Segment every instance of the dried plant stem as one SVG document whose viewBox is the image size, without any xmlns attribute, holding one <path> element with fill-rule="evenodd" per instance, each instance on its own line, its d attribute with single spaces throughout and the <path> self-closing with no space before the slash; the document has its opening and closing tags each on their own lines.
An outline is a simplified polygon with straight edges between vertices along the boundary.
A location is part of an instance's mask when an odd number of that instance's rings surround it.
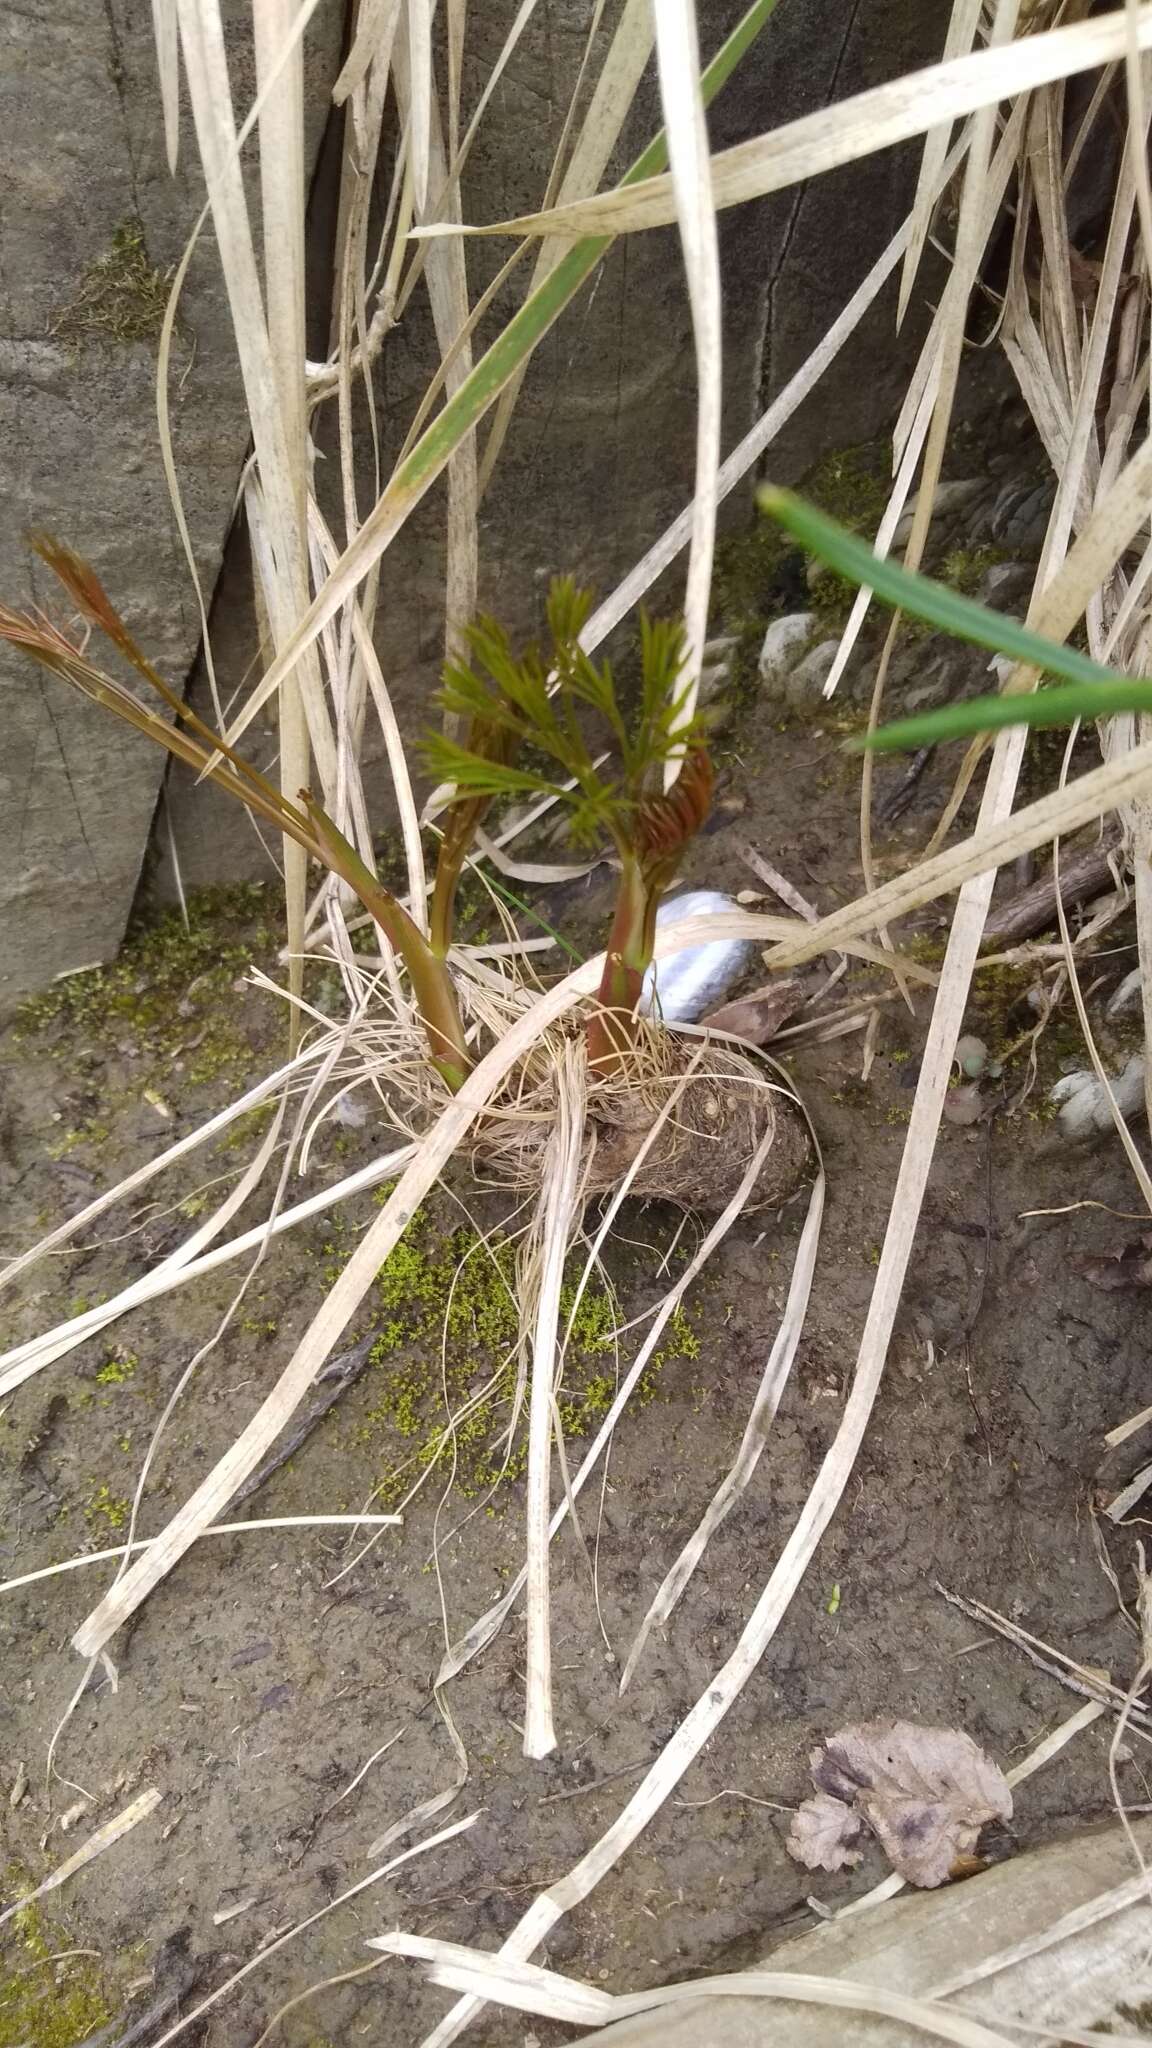
<svg viewBox="0 0 1152 2048">
<path fill-rule="evenodd" d="M 560 1302 L 565 1262 L 579 1208 L 584 1136 L 585 1075 L 578 1044 L 565 1044 L 557 1078 L 557 1117 L 545 1161 L 540 1226 L 543 1256 L 532 1346 L 526 1521 L 527 1551 L 527 1683 L 523 1753 L 530 1758 L 544 1757 L 556 1747 L 551 1694 L 550 1579 L 551 1453 Z"/>
</svg>

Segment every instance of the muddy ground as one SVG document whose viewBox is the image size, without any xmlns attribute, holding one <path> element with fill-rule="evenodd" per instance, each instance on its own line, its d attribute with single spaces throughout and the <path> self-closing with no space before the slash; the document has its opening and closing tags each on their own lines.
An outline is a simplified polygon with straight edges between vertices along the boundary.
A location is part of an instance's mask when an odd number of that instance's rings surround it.
<svg viewBox="0 0 1152 2048">
<path fill-rule="evenodd" d="M 984 1084 L 981 1121 L 944 1127 L 885 1383 L 842 1507 L 763 1664 L 674 1799 L 540 1958 L 596 1984 L 621 1989 L 743 1963 L 812 1918 L 808 1893 L 838 1907 L 883 1874 L 874 1852 L 855 1873 L 812 1878 L 785 1854 L 788 1811 L 805 1793 L 807 1751 L 842 1722 L 885 1713 L 961 1725 L 1008 1767 L 1078 1705 L 1063 1687 L 944 1603 L 936 1582 L 992 1605 L 1082 1661 L 1129 1678 L 1135 1650 L 1098 1556 L 1090 1503 L 1148 1455 L 1142 1437 L 1102 1472 L 1102 1433 L 1149 1401 L 1145 1295 L 1099 1288 L 1081 1264 L 1132 1239 L 1140 1227 L 1080 1202 L 1139 1208 L 1119 1145 L 1069 1151 L 1037 1105 L 1075 1043 L 1062 1010 L 1041 1049 L 1041 1082 L 1022 1111 L 1008 1111 L 1023 1071 Z M 111 1576 L 105 1564 L 0 1596 L 0 1767 L 5 1897 L 15 1896 L 147 1785 L 163 1794 L 158 1811 L 11 1935 L 0 1984 L 0 2045 L 112 2039 L 184 1972 L 185 2011 L 266 1943 L 369 1873 L 369 1847 L 404 1811 L 451 1783 L 454 1751 L 428 1692 L 444 1643 L 443 1596 L 453 1637 L 490 1604 L 522 1557 L 522 1481 L 507 1481 L 483 1504 L 481 1446 L 468 1490 L 438 1513 L 440 1579 L 430 1565 L 440 1479 L 352 1572 L 331 1584 L 348 1553 L 336 1534 L 299 1530 L 205 1541 L 154 1593 L 115 1650 L 119 1691 L 97 1676 L 46 1755 L 83 1670 L 68 1640 Z M 554 1550 L 557 1753 L 540 1765 L 521 1757 L 523 1623 L 520 1610 L 449 1694 L 470 1775 L 452 1814 L 482 1809 L 475 1829 L 364 1892 L 262 1964 L 185 2039 L 248 2048 L 286 1999 L 370 1960 L 362 1939 L 396 1925 L 490 1948 L 600 1834 L 733 1645 L 791 1527 L 842 1412 L 906 1125 L 928 1004 L 888 1003 L 867 1082 L 857 1033 L 791 1061 L 826 1152 L 830 1199 L 812 1312 L 767 1455 L 627 1696 L 618 1697 L 618 1668 L 650 1598 L 730 1463 L 776 1328 L 803 1207 L 745 1220 L 717 1258 L 675 1343 L 616 1436 L 596 1533 L 602 1638 L 584 1556 L 568 1534 Z M 204 906 L 191 943 L 171 924 L 138 935 L 114 974 L 9 1022 L 1 1040 L 3 1252 L 10 1255 L 203 1117 L 277 1056 L 282 1012 L 241 980 L 245 958 L 274 962 L 276 906 L 271 890 Z M 144 1449 L 174 1380 L 217 1326 L 238 1281 L 231 1267 L 126 1318 L 16 1390 L 0 1418 L 0 1564 L 4 1577 L 117 1541 Z M 859 888 L 855 769 L 842 756 L 840 723 L 859 719 L 863 676 L 840 717 L 746 696 L 728 729 L 720 808 L 688 874 L 733 889 L 754 885 L 740 850 L 749 839 L 824 910 Z M 274 1246 L 164 1436 L 143 1514 L 145 1534 L 160 1527 L 254 1411 L 373 1208 L 368 1196 Z M 243 1513 L 266 1516 L 356 1508 L 395 1460 L 427 1442 L 436 1342 L 404 1310 L 382 1357 Z M 251 1132 L 149 1188 L 160 1209 L 105 1218 L 78 1252 L 45 1260 L 5 1302 L 3 1340 L 13 1344 L 143 1272 L 195 1226 L 202 1184 L 249 1156 Z M 363 2041 L 415 2045 L 448 2003 L 407 1965 L 389 1961 L 373 1974 L 320 1990 L 281 2022 L 285 2048 Z M 992 1853 L 1005 1855 L 1107 1814 L 1106 1732 L 1095 1727 L 1025 1785 Z M 626 1314 L 651 1302 L 656 1252 L 676 1235 L 675 1214 L 652 1206 L 632 1211 L 613 1270 Z M 939 756 L 878 848 L 883 873 L 922 845 L 949 788 L 954 759 Z M 996 1055 L 1020 1035 L 1026 979 L 989 976 L 968 1020 Z M 596 929 L 610 885 L 602 875 L 549 895 L 546 914 L 578 942 Z M 329 1125 L 317 1145 L 311 1187 L 372 1158 L 374 1133 Z M 470 2037 L 493 2048 L 570 2038 L 564 2029 L 490 2012 Z M 614 1362 L 591 1329 L 574 1431 L 592 1425 Z M 459 1212 L 431 1216 L 420 1255 L 434 1266 Z M 905 698 L 933 673 L 934 642 L 902 670 Z M 1100 963 L 1101 1001 L 1135 956 L 1115 949 Z M 1129 1572 L 1131 1540 L 1108 1527 L 1116 1570 Z M 464 1377 L 485 1363 L 479 1307 Z M 405 1731 L 344 1799 L 337 1796 L 398 1729 Z M 1136 1764 L 1124 1767 L 1132 1799 L 1149 1797 Z M 882 797 L 906 771 L 901 762 L 878 771 Z M 457 1183 L 483 1224 L 498 1212 Z M 941 920 L 921 921 L 922 958 Z"/>
</svg>

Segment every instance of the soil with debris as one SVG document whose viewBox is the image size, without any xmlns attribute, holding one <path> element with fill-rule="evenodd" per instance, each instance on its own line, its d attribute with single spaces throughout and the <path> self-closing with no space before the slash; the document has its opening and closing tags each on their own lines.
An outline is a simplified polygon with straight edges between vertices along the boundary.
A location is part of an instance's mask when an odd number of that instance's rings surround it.
<svg viewBox="0 0 1152 2048">
<path fill-rule="evenodd" d="M 1114 1214 L 1139 1205 L 1119 1144 L 1070 1150 L 1042 1109 L 1047 1085 L 1077 1055 L 1065 999 L 1040 1043 L 1037 1085 L 1016 1110 L 1027 1067 L 1018 1051 L 944 1127 L 884 1386 L 841 1509 L 761 1668 L 675 1796 L 586 1905 L 563 1921 L 538 1959 L 611 1990 L 742 1965 L 812 1918 L 809 1894 L 837 1908 L 883 1874 L 878 1848 L 837 1875 L 803 1871 L 785 1849 L 814 1746 L 842 1725 L 887 1716 L 962 1728 L 1007 1769 L 1080 1704 L 1078 1698 L 942 1599 L 938 1581 L 1126 1685 L 1139 1655 L 1101 1559 L 1092 1501 L 1122 1485 L 1147 1455 L 1143 1436 L 1103 1462 L 1102 1434 L 1149 1401 L 1143 1295 L 1094 1285 L 1089 1265 L 1137 1234 Z M 42 1878 L 146 1786 L 163 1794 L 156 1814 L 0 1937 L 0 2044 L 116 2040 L 153 2007 L 145 2043 L 285 1930 L 370 1874 L 370 1847 L 405 1810 L 453 1782 L 454 1750 L 429 1689 L 444 1645 L 495 1599 L 523 1556 L 523 1481 L 506 1478 L 485 1503 L 487 1444 L 475 1438 L 455 1495 L 436 1471 L 405 1519 L 344 1576 L 341 1532 L 292 1529 L 201 1542 L 114 1643 L 118 1690 L 100 1669 L 62 1726 L 83 1669 L 68 1642 L 114 1569 L 100 1564 L 0 1596 L 0 1761 L 5 1902 Z M 250 2048 L 285 2001 L 372 1960 L 363 1939 L 397 1926 L 494 1949 L 533 1898 L 594 1843 L 730 1651 L 786 1539 L 842 1413 L 907 1123 L 929 997 L 885 1001 L 868 1079 L 859 1030 L 788 1059 L 824 1146 L 831 1193 L 812 1312 L 761 1468 L 621 1700 L 618 1671 L 650 1599 L 730 1464 L 777 1326 L 804 1205 L 735 1229 L 613 1445 L 606 1489 L 585 1495 L 600 1601 L 570 1531 L 553 1546 L 557 1752 L 542 1764 L 522 1758 L 524 1623 L 519 1609 L 448 1696 L 470 1772 L 451 1817 L 479 1809 L 474 1829 L 367 1889 L 261 1964 L 187 2038 L 223 2048 Z M 284 1020 L 277 1000 L 242 987 L 243 960 L 275 964 L 276 903 L 252 891 L 137 936 L 117 968 L 11 1020 L 0 1042 L 3 1253 L 12 1255 L 219 1106 L 276 1059 Z M 5 1577 L 119 1541 L 143 1451 L 176 1379 L 221 1323 L 242 1276 L 230 1266 L 125 1318 L 15 1390 L 0 1416 L 0 1567 Z M 857 769 L 841 751 L 844 726 L 860 724 L 873 670 L 861 659 L 842 699 L 745 691 L 728 713 L 720 802 L 688 877 L 734 891 L 758 886 L 741 853 L 749 841 L 822 910 L 858 891 Z M 209 1470 L 273 1381 L 373 1208 L 366 1196 L 274 1243 L 184 1396 L 157 1453 L 141 1526 L 153 1533 Z M 385 1330 L 380 1353 L 308 1441 L 239 1513 L 261 1517 L 354 1510 L 402 1455 L 426 1456 L 440 1359 L 431 1280 L 424 1320 L 379 1298 L 354 1331 Z M 187 1235 L 253 1150 L 249 1130 L 168 1173 L 5 1296 L 4 1344 L 35 1334 L 150 1268 Z M 292 2048 L 369 2040 L 416 2044 L 449 2003 L 407 1964 L 390 1962 L 296 2004 L 272 2038 Z M 1103 1722 L 1030 1779 L 984 1851 L 999 1858 L 1110 1811 Z M 655 1299 L 659 1258 L 682 1226 L 670 1210 L 635 1207 L 612 1265 L 625 1318 Z M 995 1066 L 1033 1022 L 1027 969 L 984 975 L 966 1021 Z M 876 840 L 880 873 L 912 859 L 941 810 L 958 756 L 942 750 L 906 790 L 907 808 Z M 891 698 L 900 708 L 984 683 L 983 659 L 931 640 L 900 657 Z M 579 946 L 603 926 L 608 876 L 542 893 L 543 914 Z M 374 1131 L 327 1123 L 297 1196 L 372 1159 Z M 575 1439 L 592 1427 L 616 1362 L 591 1324 L 568 1419 Z M 479 2048 L 570 2039 L 568 2030 L 490 2010 L 470 2033 Z M 474 1225 L 447 1200 L 425 1220 L 413 1288 Z M 1093 1016 L 1134 960 L 1123 922 L 1107 933 Z M 477 1289 L 463 1380 L 495 1369 Z M 891 991 L 876 971 L 856 968 L 826 1000 Z M 1131 1587 L 1132 1539 L 1105 1522 L 1115 1572 Z M 948 906 L 919 919 L 919 958 L 935 957 Z M 779 600 L 747 588 L 741 645 Z M 967 506 L 956 549 L 994 524 L 991 505 Z M 461 1182 L 455 1192 L 483 1228 L 501 1212 Z M 909 771 L 902 759 L 877 769 L 880 809 Z M 1120 1768 L 1133 1802 L 1148 1798 L 1139 1754 Z"/>
</svg>

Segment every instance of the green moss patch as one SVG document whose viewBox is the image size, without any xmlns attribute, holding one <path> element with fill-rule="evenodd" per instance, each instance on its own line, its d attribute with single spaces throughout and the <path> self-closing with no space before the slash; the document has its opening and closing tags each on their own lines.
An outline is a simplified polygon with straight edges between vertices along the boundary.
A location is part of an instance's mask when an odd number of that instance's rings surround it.
<svg viewBox="0 0 1152 2048">
<path fill-rule="evenodd" d="M 0 2048 L 73 2048 L 113 2018 L 108 1986 L 98 1958 L 78 1951 L 75 1941 L 42 1919 L 36 1907 L 29 1905 L 13 1917 L 0 1970 Z M 6 1872 L 6 1888 L 10 1894 L 33 1888 L 22 1872 Z"/>
<path fill-rule="evenodd" d="M 445 1231 L 435 1211 L 423 1207 L 377 1276 L 371 1313 L 379 1331 L 372 1355 L 374 1377 L 368 1410 L 354 1432 L 357 1442 L 371 1445 L 381 1461 L 380 1497 L 387 1506 L 401 1499 L 422 1468 L 443 1459 L 460 1494 L 471 1499 L 523 1474 L 527 1456 L 526 1410 L 523 1404 L 510 1442 L 508 1438 L 520 1369 L 520 1317 L 516 1296 L 516 1244 L 498 1232 L 484 1238 L 466 1224 Z M 596 1429 L 615 1397 L 617 1304 L 607 1284 L 599 1279 L 575 1299 L 583 1261 L 574 1256 L 562 1293 L 562 1328 L 573 1318 L 557 1405 L 565 1438 L 584 1438 Z M 660 1368 L 671 1358 L 695 1358 L 700 1346 L 690 1318 L 681 1310 L 670 1322 L 662 1349 L 655 1353 L 635 1397 L 641 1406 L 655 1395 Z M 339 1269 L 350 1248 L 338 1232 L 322 1248 L 327 1283 Z"/>
<path fill-rule="evenodd" d="M 161 272 L 149 260 L 142 223 L 131 216 L 116 229 L 110 247 L 90 265 L 71 300 L 59 311 L 48 331 L 52 337 L 79 343 L 105 341 L 122 344 L 156 341 L 161 334 L 170 286 L 170 273 Z"/>
<path fill-rule="evenodd" d="M 243 1076 L 250 1063 L 253 1045 L 238 1023 L 233 985 L 255 960 L 274 969 L 279 942 L 273 893 L 258 884 L 198 891 L 188 898 L 188 926 L 178 910 L 135 924 L 114 963 L 69 976 L 21 1005 L 15 1020 L 18 1039 L 43 1039 L 54 1058 L 72 1061 L 78 1040 L 91 1054 L 122 1054 L 136 1061 L 140 1083 L 158 1090 L 171 1085 L 174 1062 L 180 1060 L 179 1078 L 194 1085 Z M 98 1142 L 108 1127 L 98 1121 L 81 1119 L 64 1130 L 56 1144 L 58 1157 L 78 1144 Z"/>
</svg>

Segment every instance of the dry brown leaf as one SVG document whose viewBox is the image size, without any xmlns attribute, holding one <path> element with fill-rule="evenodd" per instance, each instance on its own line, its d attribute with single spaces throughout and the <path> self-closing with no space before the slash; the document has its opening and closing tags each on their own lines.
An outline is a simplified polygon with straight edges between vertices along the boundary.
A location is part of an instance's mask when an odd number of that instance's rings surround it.
<svg viewBox="0 0 1152 2048">
<path fill-rule="evenodd" d="M 793 1817 L 787 1844 L 788 1852 L 807 1868 L 832 1871 L 857 1864 L 863 1852 L 853 1846 L 864 1833 L 864 1821 L 853 1809 L 837 1798 L 819 1794 L 803 1803 Z"/>
<path fill-rule="evenodd" d="M 977 1123 L 984 1112 L 984 1102 L 979 1084 L 974 1082 L 950 1088 L 945 1097 L 943 1108 L 944 1119 L 953 1124 L 962 1126 Z"/>
<path fill-rule="evenodd" d="M 816 1868 L 822 1857 L 810 1853 L 824 1839 L 837 1860 L 822 1867 L 839 1868 L 846 1859 L 838 1846 L 850 1838 L 846 1826 L 854 1820 L 866 1822 L 882 1845 L 895 1871 L 912 1885 L 930 1889 L 946 1881 L 958 1860 L 971 1856 L 982 1826 L 994 1819 L 1010 1818 L 1013 1796 L 1000 1768 L 962 1731 L 903 1722 L 878 1721 L 844 1727 L 811 1756 L 812 1779 L 818 1796 L 798 1809 L 789 1843 L 792 1854 Z M 835 1805 L 842 1805 L 846 1818 L 837 1835 Z"/>
<path fill-rule="evenodd" d="M 1104 1291 L 1152 1287 L 1152 1233 L 1143 1233 L 1117 1252 L 1084 1259 L 1076 1263 L 1076 1270 L 1092 1285 Z"/>
<path fill-rule="evenodd" d="M 796 978 L 788 978 L 770 983 L 743 997 L 721 1006 L 702 1019 L 704 1026 L 731 1033 L 754 1045 L 761 1046 L 769 1041 L 804 1001 L 804 989 Z"/>
</svg>

